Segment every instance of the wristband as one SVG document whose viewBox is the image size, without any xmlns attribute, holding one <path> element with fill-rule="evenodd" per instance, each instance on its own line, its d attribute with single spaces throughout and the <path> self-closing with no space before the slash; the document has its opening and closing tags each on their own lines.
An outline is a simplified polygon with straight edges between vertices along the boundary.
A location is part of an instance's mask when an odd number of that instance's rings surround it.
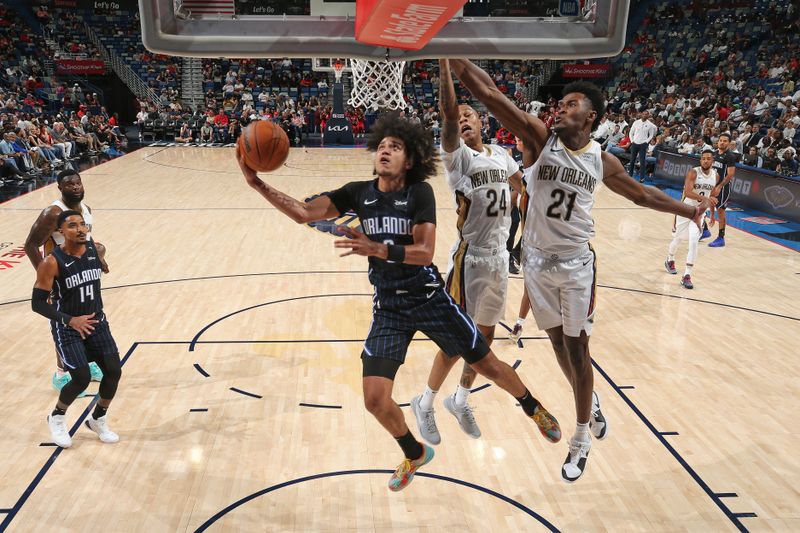
<svg viewBox="0 0 800 533">
<path fill-rule="evenodd" d="M 405 258 L 405 246 L 391 244 L 387 246 L 387 261 L 398 263 L 402 263 Z"/>
</svg>

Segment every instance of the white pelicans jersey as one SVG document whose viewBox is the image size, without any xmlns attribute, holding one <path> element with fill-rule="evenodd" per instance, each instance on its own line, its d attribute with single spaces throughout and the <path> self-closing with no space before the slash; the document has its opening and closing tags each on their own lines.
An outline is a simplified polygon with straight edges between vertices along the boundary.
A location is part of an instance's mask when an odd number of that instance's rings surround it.
<svg viewBox="0 0 800 533">
<path fill-rule="evenodd" d="M 693 169 L 696 173 L 696 178 L 694 183 L 693 192 L 704 197 L 710 196 L 712 190 L 717 184 L 718 173 L 714 168 L 710 168 L 707 175 L 699 165 Z M 684 197 L 683 202 L 692 206 L 697 206 L 700 202 L 697 200 Z"/>
<path fill-rule="evenodd" d="M 508 178 L 519 171 L 519 166 L 504 148 L 494 145 L 485 145 L 482 153 L 469 148 L 460 138 L 459 147 L 449 154 L 442 149 L 442 156 L 447 182 L 455 197 L 458 213 L 457 225 L 461 240 L 474 247 L 490 250 L 505 249 L 510 230 L 511 194 Z"/>
<path fill-rule="evenodd" d="M 582 149 L 573 151 L 563 145 L 556 135 L 551 135 L 534 165 L 526 170 L 528 202 L 527 214 L 522 243 L 527 253 L 556 259 L 565 258 L 583 249 L 594 235 L 594 223 L 591 214 L 596 192 L 603 181 L 603 168 L 600 144 L 592 140 Z"/>
</svg>

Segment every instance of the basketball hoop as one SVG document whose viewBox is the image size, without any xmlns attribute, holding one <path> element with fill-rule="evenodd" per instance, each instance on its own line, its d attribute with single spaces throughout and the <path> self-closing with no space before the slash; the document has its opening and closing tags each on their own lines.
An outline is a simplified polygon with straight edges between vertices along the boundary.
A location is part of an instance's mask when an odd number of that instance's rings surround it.
<svg viewBox="0 0 800 533">
<path fill-rule="evenodd" d="M 337 59 L 332 65 L 334 71 L 335 77 L 335 83 L 341 83 L 342 75 L 346 64 L 342 61 Z"/>
<path fill-rule="evenodd" d="M 350 58 L 353 78 L 353 86 L 348 104 L 354 107 L 362 107 L 375 110 L 386 108 L 395 110 L 405 108 L 406 103 L 403 97 L 402 84 L 402 76 L 406 61 L 381 61 L 365 60 Z"/>
</svg>

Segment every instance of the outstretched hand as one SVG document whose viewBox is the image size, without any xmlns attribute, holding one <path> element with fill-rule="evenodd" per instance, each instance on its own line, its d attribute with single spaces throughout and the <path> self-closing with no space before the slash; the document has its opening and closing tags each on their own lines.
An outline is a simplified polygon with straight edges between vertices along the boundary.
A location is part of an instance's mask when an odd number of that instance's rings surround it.
<svg viewBox="0 0 800 533">
<path fill-rule="evenodd" d="M 337 230 L 349 238 L 345 239 L 337 239 L 334 243 L 334 247 L 349 250 L 339 256 L 343 257 L 351 255 L 374 256 L 380 256 L 381 248 L 386 246 L 371 240 L 363 233 L 347 226 L 338 226 Z"/>
<path fill-rule="evenodd" d="M 713 226 L 715 219 L 715 207 L 717 203 L 717 198 L 713 196 L 708 197 L 704 197 L 697 206 L 697 212 L 694 220 L 698 225 L 698 227 L 702 227 L 703 218 L 706 210 L 710 210 L 711 214 L 709 226 Z"/>
<path fill-rule="evenodd" d="M 252 187 L 257 187 L 264 182 L 258 177 L 256 172 L 246 164 L 244 157 L 241 152 L 238 142 L 235 151 L 237 161 L 242 172 L 245 177 L 247 183 Z"/>
</svg>

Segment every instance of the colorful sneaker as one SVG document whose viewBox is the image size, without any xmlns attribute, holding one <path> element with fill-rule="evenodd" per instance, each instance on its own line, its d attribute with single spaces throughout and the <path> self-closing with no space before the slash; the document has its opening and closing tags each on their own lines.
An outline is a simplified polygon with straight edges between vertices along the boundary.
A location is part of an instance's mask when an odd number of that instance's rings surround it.
<svg viewBox="0 0 800 533">
<path fill-rule="evenodd" d="M 586 464 L 591 447 L 591 441 L 585 442 L 578 442 L 570 439 L 569 446 L 569 452 L 562 466 L 561 476 L 564 481 L 568 483 L 572 483 L 578 479 L 584 472 Z"/>
<path fill-rule="evenodd" d="M 71 376 L 67 373 L 60 377 L 59 377 L 57 372 L 54 372 L 52 379 L 52 385 L 55 390 L 60 392 L 63 387 L 71 380 Z M 77 397 L 85 397 L 88 393 L 88 389 L 80 393 Z"/>
<path fill-rule="evenodd" d="M 395 472 L 390 479 L 388 486 L 390 490 L 396 492 L 405 488 L 413 479 L 415 473 L 419 468 L 432 460 L 434 456 L 434 449 L 423 443 L 423 453 L 421 457 L 415 460 L 405 459 L 397 468 Z"/>
<path fill-rule="evenodd" d="M 683 276 L 680 282 L 680 284 L 686 288 L 687 289 L 693 289 L 693 284 L 690 275 L 689 276 L 688 274 Z"/>
<path fill-rule="evenodd" d="M 516 323 L 513 329 L 509 335 L 509 339 L 516 344 L 518 344 L 522 334 L 523 325 Z"/>
<path fill-rule="evenodd" d="M 664 262 L 665 268 L 668 273 L 673 275 L 677 274 L 677 271 L 675 267 L 675 261 L 673 260 L 669 260 L 669 259 Z"/>
<path fill-rule="evenodd" d="M 103 373 L 99 366 L 94 362 L 90 362 L 89 365 L 91 380 L 92 381 L 98 382 L 102 381 L 103 377 Z"/>
<path fill-rule="evenodd" d="M 62 448 L 70 448 L 72 441 L 66 426 L 65 419 L 65 415 L 54 415 L 50 414 L 47 418 L 49 428 L 53 442 L 58 446 Z"/>
<path fill-rule="evenodd" d="M 710 247 L 724 247 L 725 245 L 725 241 L 724 237 L 719 237 L 707 245 Z"/>
<path fill-rule="evenodd" d="M 119 441 L 119 436 L 108 428 L 106 416 L 103 416 L 95 420 L 91 415 L 85 422 L 86 425 L 89 429 L 98 434 L 101 441 L 105 443 L 115 443 Z"/>
<path fill-rule="evenodd" d="M 442 441 L 436 423 L 434 413 L 434 409 L 424 410 L 420 409 L 420 404 L 421 396 L 417 395 L 411 400 L 410 405 L 416 419 L 418 428 L 423 439 L 433 445 L 437 445 Z"/>
<path fill-rule="evenodd" d="M 544 438 L 553 443 L 559 442 L 562 436 L 559 424 L 555 417 L 548 412 L 544 407 L 540 405 L 536 408 L 535 412 L 531 417 L 535 422 Z"/>
<path fill-rule="evenodd" d="M 701 236 L 699 240 L 701 240 L 701 241 L 710 237 L 711 237 L 711 233 L 709 229 L 708 228 L 704 228 Z"/>
<path fill-rule="evenodd" d="M 594 390 L 592 393 L 592 400 L 591 417 L 589 423 L 589 429 L 593 436 L 599 440 L 605 439 L 608 435 L 608 424 L 600 408 L 600 403 L 599 396 Z"/>
<path fill-rule="evenodd" d="M 443 402 L 446 409 L 457 419 L 462 430 L 471 437 L 476 439 L 481 437 L 481 432 L 474 417 L 472 409 L 467 403 L 462 407 L 456 406 L 454 396 L 450 395 L 445 398 Z"/>
</svg>

